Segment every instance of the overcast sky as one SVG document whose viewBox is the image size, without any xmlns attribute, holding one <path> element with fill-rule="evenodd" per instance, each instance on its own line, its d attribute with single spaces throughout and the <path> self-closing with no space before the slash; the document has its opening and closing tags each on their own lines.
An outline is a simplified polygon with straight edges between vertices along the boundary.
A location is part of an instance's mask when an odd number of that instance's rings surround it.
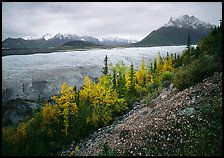
<svg viewBox="0 0 224 158">
<path fill-rule="evenodd" d="M 219 25 L 219 20 L 222 19 L 222 2 L 2 2 L 2 40 L 9 37 L 13 38 L 30 36 L 34 37 L 41 36 L 47 33 L 55 34 L 60 33 L 68 33 L 80 35 L 90 35 L 99 38 L 110 36 L 124 38 L 141 40 L 151 32 L 168 22 L 171 17 L 177 18 L 182 15 L 188 14 L 189 16 L 193 15 L 201 20 L 212 24 Z"/>
</svg>

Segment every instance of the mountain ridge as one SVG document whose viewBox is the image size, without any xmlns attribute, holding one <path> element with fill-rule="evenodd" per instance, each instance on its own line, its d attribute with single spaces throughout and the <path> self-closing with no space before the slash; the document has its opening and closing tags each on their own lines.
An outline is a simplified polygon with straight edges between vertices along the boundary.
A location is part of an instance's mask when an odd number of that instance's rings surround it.
<svg viewBox="0 0 224 158">
<path fill-rule="evenodd" d="M 174 19 L 171 17 L 168 23 L 167 23 L 160 27 L 156 30 L 154 30 L 143 39 L 140 41 L 136 43 L 132 44 L 132 46 L 162 46 L 183 45 L 187 45 L 187 39 L 189 34 L 191 38 L 191 44 L 197 44 L 199 40 L 207 36 L 208 34 L 215 25 L 212 25 L 208 23 L 206 23 L 194 17 L 194 16 L 183 15 L 179 17 Z"/>
<path fill-rule="evenodd" d="M 37 38 L 32 37 L 16 38 L 8 38 L 3 41 L 2 42 L 2 48 L 6 49 L 9 48 L 11 49 L 14 48 L 54 48 L 59 47 L 68 42 L 73 41 L 85 41 L 90 42 L 97 45 L 112 46 L 120 46 L 129 44 L 138 41 L 136 40 L 133 41 L 133 40 L 116 37 L 106 37 L 98 39 L 98 38 L 87 35 L 81 35 L 79 36 L 75 34 L 66 34 L 58 33 L 54 35 L 52 34 L 46 33 L 48 34 L 45 34 L 41 37 L 35 37 Z M 36 43 L 34 42 L 38 43 L 36 45 L 31 43 Z M 41 44 L 40 42 L 41 40 Z"/>
<path fill-rule="evenodd" d="M 201 39 L 207 36 L 208 34 L 215 25 L 212 25 L 201 20 L 193 16 L 185 15 L 179 16 L 181 17 L 175 18 L 171 17 L 167 23 L 160 27 L 156 30 L 154 30 L 144 38 L 140 41 L 127 39 L 116 37 L 98 38 L 87 35 L 80 35 L 65 33 L 67 34 L 58 33 L 54 35 L 49 33 L 46 34 L 41 37 L 37 37 L 36 39 L 32 37 L 20 38 L 8 38 L 2 41 L 2 48 L 6 49 L 9 48 L 56 48 L 62 46 L 64 43 L 72 41 L 85 41 L 90 42 L 94 44 L 108 46 L 123 46 L 127 47 L 144 46 L 142 47 L 161 46 L 183 45 L 187 44 L 187 38 L 189 34 L 191 37 L 191 44 L 196 44 Z"/>
</svg>

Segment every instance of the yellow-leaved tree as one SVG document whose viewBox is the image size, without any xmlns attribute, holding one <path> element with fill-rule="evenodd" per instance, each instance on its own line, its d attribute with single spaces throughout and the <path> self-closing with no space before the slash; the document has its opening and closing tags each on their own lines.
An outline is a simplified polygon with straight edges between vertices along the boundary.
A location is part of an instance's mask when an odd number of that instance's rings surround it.
<svg viewBox="0 0 224 158">
<path fill-rule="evenodd" d="M 113 117 L 112 118 L 114 112 L 120 112 L 125 109 L 127 105 L 126 104 L 124 99 L 118 98 L 118 94 L 117 94 L 116 90 L 113 89 L 113 85 L 110 77 L 108 75 L 106 76 L 99 77 L 99 82 L 97 83 L 92 82 L 89 77 L 85 77 L 85 82 L 83 87 L 80 91 L 80 98 L 83 104 L 82 108 L 83 107 L 88 108 L 88 111 L 91 111 L 91 114 L 86 115 L 86 122 L 87 124 L 91 124 L 97 127 L 98 126 L 103 125 L 107 125 L 112 121 Z"/>
<path fill-rule="evenodd" d="M 168 55 L 166 59 L 165 57 L 164 63 L 162 69 L 162 73 L 167 71 L 174 72 L 173 59 L 171 55 Z"/>
<path fill-rule="evenodd" d="M 77 114 L 79 110 L 76 103 L 77 92 L 74 88 L 73 86 L 69 86 L 64 82 L 61 87 L 61 91 L 59 92 L 59 96 L 54 96 L 51 98 L 55 101 L 55 105 L 52 106 L 50 103 L 46 103 L 46 104 L 43 108 L 41 113 L 44 121 L 46 125 L 54 125 L 58 124 L 60 127 L 60 124 L 63 124 L 63 128 L 62 130 L 65 135 L 68 135 L 68 130 L 71 125 L 71 122 L 74 121 Z"/>
<path fill-rule="evenodd" d="M 141 93 L 145 93 L 146 91 L 146 85 L 150 83 L 151 81 L 151 75 L 148 70 L 148 72 L 147 72 L 145 64 L 145 60 L 143 55 L 142 60 L 139 70 L 136 73 L 137 84 L 135 86 L 137 92 L 141 94 Z"/>
<path fill-rule="evenodd" d="M 128 91 L 128 94 L 134 94 L 135 90 L 134 87 L 136 83 L 136 74 L 135 72 L 133 63 L 132 63 L 129 70 L 127 72 L 126 70 L 125 79 L 126 83 L 125 81 L 125 86 Z"/>
</svg>

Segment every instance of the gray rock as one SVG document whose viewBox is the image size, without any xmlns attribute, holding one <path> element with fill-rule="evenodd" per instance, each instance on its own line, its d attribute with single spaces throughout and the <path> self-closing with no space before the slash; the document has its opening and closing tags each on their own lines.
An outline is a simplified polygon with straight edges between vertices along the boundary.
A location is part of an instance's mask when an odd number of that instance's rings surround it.
<svg viewBox="0 0 224 158">
<path fill-rule="evenodd" d="M 168 96 L 166 95 L 162 95 L 161 98 L 162 99 L 166 98 Z"/>
<path fill-rule="evenodd" d="M 183 114 L 186 115 L 190 116 L 191 115 L 195 112 L 194 108 L 186 107 L 188 108 L 183 109 L 185 110 L 180 110 L 179 113 L 183 115 Z"/>
</svg>

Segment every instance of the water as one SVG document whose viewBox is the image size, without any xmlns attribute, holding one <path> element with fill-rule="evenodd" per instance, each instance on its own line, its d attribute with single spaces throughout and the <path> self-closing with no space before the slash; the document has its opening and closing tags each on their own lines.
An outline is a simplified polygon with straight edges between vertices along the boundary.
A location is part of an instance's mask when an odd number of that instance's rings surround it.
<svg viewBox="0 0 224 158">
<path fill-rule="evenodd" d="M 129 67 L 132 62 L 135 68 L 138 68 L 144 55 L 146 64 L 148 64 L 148 61 L 152 61 L 157 56 L 159 52 L 162 57 L 165 57 L 167 53 L 172 54 L 181 54 L 186 47 L 185 45 L 183 46 L 173 46 L 151 47 L 120 48 L 108 49 L 94 49 L 83 51 L 79 51 L 57 52 L 46 54 L 17 55 L 6 56 L 2 57 L 2 84 L 3 100 L 8 100 L 17 98 L 26 99 L 37 99 L 40 97 L 49 97 L 56 94 L 60 89 L 62 83 L 65 82 L 70 86 L 77 86 L 78 89 L 83 83 L 85 75 L 88 75 L 92 77 L 98 77 L 102 75 L 101 71 L 104 65 L 104 59 L 107 54 L 108 58 L 108 62 L 113 64 L 113 65 L 120 61 L 121 61 Z"/>
</svg>

